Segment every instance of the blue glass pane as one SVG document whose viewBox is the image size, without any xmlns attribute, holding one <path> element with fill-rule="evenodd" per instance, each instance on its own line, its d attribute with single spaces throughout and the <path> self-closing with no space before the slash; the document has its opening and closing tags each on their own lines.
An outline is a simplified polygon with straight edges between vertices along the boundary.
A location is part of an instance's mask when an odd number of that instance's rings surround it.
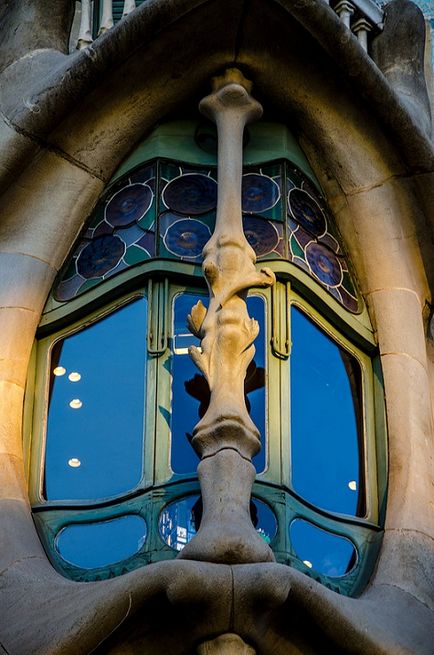
<svg viewBox="0 0 434 655">
<path fill-rule="evenodd" d="M 266 543 L 270 543 L 274 537 L 277 531 L 277 520 L 271 508 L 265 503 L 253 497 L 250 505 L 252 522 L 258 533 L 262 537 Z"/>
<path fill-rule="evenodd" d="M 86 279 L 96 278 L 106 274 L 117 266 L 121 260 L 125 252 L 125 244 L 121 239 L 115 236 L 106 235 L 98 237 L 92 241 L 82 249 L 77 259 L 77 272 Z"/>
<path fill-rule="evenodd" d="M 174 502 L 166 506 L 160 515 L 159 522 L 159 528 L 161 536 L 165 543 L 176 550 L 180 551 L 192 538 L 196 533 L 199 527 L 202 513 L 201 499 L 199 495 L 192 495 Z"/>
<path fill-rule="evenodd" d="M 151 206 L 153 198 L 153 193 L 149 186 L 142 184 L 129 184 L 119 191 L 115 193 L 108 203 L 105 210 L 105 217 L 108 224 L 114 227 L 122 227 L 130 225 L 138 221 L 144 216 Z"/>
<path fill-rule="evenodd" d="M 56 548 L 64 560 L 76 566 L 89 569 L 101 567 L 121 561 L 130 557 L 139 551 L 145 543 L 147 534 L 147 527 L 145 522 L 139 515 L 127 515 L 112 520 L 90 523 L 69 525 L 60 531 L 55 540 Z"/>
<path fill-rule="evenodd" d="M 208 176 L 200 173 L 187 173 L 176 178 L 169 182 L 163 192 L 163 200 L 166 206 L 173 211 L 188 215 L 198 215 L 206 213 L 215 208 L 217 201 L 217 184 L 215 180 Z"/>
<path fill-rule="evenodd" d="M 167 545 L 179 551 L 192 539 L 199 529 L 203 512 L 202 498 L 198 495 L 191 495 L 168 504 L 160 514 L 159 523 L 159 528 L 161 536 Z M 252 522 L 260 536 L 269 544 L 277 531 L 277 522 L 271 509 L 264 503 L 256 499 L 252 499 L 250 503 L 250 513 Z"/>
<path fill-rule="evenodd" d="M 172 223 L 167 229 L 163 239 L 165 246 L 170 253 L 183 258 L 189 258 L 193 259 L 201 256 L 203 248 L 210 238 L 211 233 L 207 225 L 200 221 L 195 219 L 178 217 L 170 214 L 174 219 Z M 165 214 L 166 219 L 169 218 L 169 214 Z"/>
<path fill-rule="evenodd" d="M 261 449 L 257 455 L 253 457 L 252 461 L 258 473 L 262 472 L 265 468 L 266 464 L 266 397 L 265 382 L 266 360 L 266 334 L 265 311 L 265 302 L 262 296 L 249 296 L 247 299 L 247 308 L 250 317 L 258 321 L 260 330 L 254 344 L 256 350 L 254 358 L 247 370 L 245 382 L 246 403 L 251 417 L 253 421 L 260 433 L 261 445 Z"/>
<path fill-rule="evenodd" d="M 305 251 L 307 260 L 312 271 L 317 278 L 323 283 L 331 287 L 335 287 L 341 285 L 343 274 L 341 265 L 337 256 L 327 247 L 319 243 L 312 242 L 307 245 Z"/>
<path fill-rule="evenodd" d="M 320 573 L 333 577 L 343 576 L 353 568 L 357 560 L 357 551 L 350 540 L 319 528 L 302 519 L 295 519 L 290 526 L 290 537 L 294 551 L 299 559 L 303 561 L 307 568 L 311 568 Z"/>
<path fill-rule="evenodd" d="M 192 308 L 200 299 L 204 305 L 208 307 L 208 296 L 199 294 L 186 293 L 176 296 L 173 309 L 174 323 L 172 350 L 172 408 L 170 422 L 172 438 L 171 455 L 172 470 L 176 473 L 195 473 L 199 459 L 190 444 L 190 437 L 196 424 L 205 413 L 209 403 L 210 394 L 206 380 L 194 364 L 188 353 L 188 346 L 193 345 L 199 346 L 199 340 L 190 333 L 186 324 L 186 319 Z M 265 469 L 265 368 L 265 305 L 262 297 L 252 296 L 247 299 L 249 315 L 260 322 L 260 333 L 255 342 L 256 352 L 254 360 L 249 366 L 246 377 L 245 387 L 246 393 L 246 403 L 253 421 L 260 431 L 262 447 L 260 453 L 253 458 L 253 462 L 258 472 Z"/>
<path fill-rule="evenodd" d="M 172 348 L 172 385 L 171 432 L 172 437 L 171 452 L 171 462 L 172 470 L 177 473 L 192 473 L 196 471 L 199 459 L 191 445 L 189 439 L 197 422 L 204 415 L 209 403 L 209 389 L 206 380 L 192 361 L 188 353 L 188 349 L 190 345 L 200 346 L 199 340 L 190 333 L 187 324 L 187 317 L 194 305 L 200 300 L 207 308 L 208 304 L 208 296 L 204 294 L 183 293 L 176 296 L 173 307 L 173 314 L 174 318 Z"/>
<path fill-rule="evenodd" d="M 271 208 L 277 203 L 280 197 L 280 189 L 278 184 L 271 178 L 265 175 L 254 173 L 248 173 L 243 175 L 242 180 L 242 211 L 248 213 L 259 213 Z"/>
<path fill-rule="evenodd" d="M 292 349 L 291 358 L 291 436 L 292 484 L 295 491 L 308 501 L 324 509 L 359 516 L 364 514 L 364 502 L 363 481 L 360 475 L 360 454 L 362 416 L 361 411 L 361 375 L 360 366 L 354 357 L 334 342 L 296 307 L 291 308 Z"/>
<path fill-rule="evenodd" d="M 45 468 L 45 494 L 47 499 L 97 499 L 122 493 L 135 487 L 142 476 L 146 355 L 147 299 L 142 298 L 133 302 L 86 328 L 57 342 L 51 354 L 51 385 L 48 417 Z"/>
<path fill-rule="evenodd" d="M 261 218 L 253 216 L 243 216 L 243 229 L 247 240 L 255 252 L 257 257 L 262 257 L 272 252 L 278 245 L 280 238 L 279 232 L 273 223 Z"/>
<path fill-rule="evenodd" d="M 324 234 L 327 229 L 326 219 L 322 210 L 312 196 L 302 189 L 293 189 L 289 192 L 288 199 L 289 209 L 296 222 L 313 235 L 318 237 Z"/>
</svg>

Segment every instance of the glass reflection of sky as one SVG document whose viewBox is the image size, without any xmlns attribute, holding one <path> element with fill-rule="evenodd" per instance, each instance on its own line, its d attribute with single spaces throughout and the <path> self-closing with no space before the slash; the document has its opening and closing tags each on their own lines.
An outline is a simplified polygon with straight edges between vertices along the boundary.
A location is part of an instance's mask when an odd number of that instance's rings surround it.
<svg viewBox="0 0 434 655">
<path fill-rule="evenodd" d="M 199 346 L 199 341 L 189 333 L 186 323 L 186 319 L 194 304 L 201 298 L 203 305 L 208 306 L 208 296 L 190 293 L 177 295 L 174 302 L 174 334 L 172 348 L 172 400 L 171 427 L 172 437 L 171 460 L 172 470 L 177 473 L 195 473 L 199 459 L 191 446 L 187 435 L 191 435 L 193 430 L 199 419 L 205 413 L 209 400 L 209 392 L 207 383 L 188 355 L 188 346 L 193 345 Z M 252 364 L 245 382 L 251 418 L 261 433 L 261 450 L 252 460 L 258 472 L 265 470 L 265 398 L 264 375 L 261 369 L 265 369 L 265 304 L 260 296 L 252 296 L 247 299 L 248 314 L 260 323 L 260 333 L 255 342 L 256 351 L 254 362 L 256 370 Z"/>
<path fill-rule="evenodd" d="M 295 519 L 290 526 L 290 536 L 293 548 L 298 558 L 304 562 L 308 568 L 312 568 L 321 573 L 334 577 L 343 576 L 352 568 L 356 560 L 356 551 L 350 540 L 319 528 L 302 519 Z"/>
<path fill-rule="evenodd" d="M 63 366 L 66 370 L 66 375 L 53 376 L 48 417 L 45 471 L 45 494 L 47 499 L 96 499 L 119 494 L 135 487 L 142 475 L 146 354 L 147 300 L 142 298 L 127 305 L 105 318 L 57 343 L 52 352 L 51 367 Z M 68 378 L 69 372 L 77 372 L 82 376 L 78 382 L 71 382 Z M 82 405 L 74 410 L 70 405 L 71 400 L 80 400 Z M 80 466 L 67 465 L 71 457 L 80 460 Z"/>
<path fill-rule="evenodd" d="M 89 569 L 101 567 L 121 561 L 130 557 L 138 552 L 144 544 L 146 539 L 147 529 L 145 521 L 139 515 L 128 515 L 110 520 L 91 523 L 69 525 L 60 532 L 56 539 L 56 548 L 64 559 L 76 566 Z"/>
<path fill-rule="evenodd" d="M 200 495 L 192 495 L 177 500 L 167 505 L 160 514 L 159 521 L 159 528 L 161 536 L 167 545 L 179 551 L 195 536 L 200 525 L 203 510 Z M 277 521 L 271 509 L 264 503 L 255 498 L 251 502 L 250 508 L 252 521 L 258 533 L 265 542 L 270 543 L 277 531 Z"/>
<path fill-rule="evenodd" d="M 359 471 L 359 438 L 355 399 L 359 390 L 353 395 L 352 386 L 360 387 L 360 367 L 354 358 L 340 348 L 297 308 L 291 307 L 292 348 L 291 361 L 291 427 L 292 483 L 295 491 L 308 501 L 324 509 L 352 515 L 357 515 L 360 490 Z M 349 482 L 356 483 L 357 492 L 351 489 Z"/>
</svg>

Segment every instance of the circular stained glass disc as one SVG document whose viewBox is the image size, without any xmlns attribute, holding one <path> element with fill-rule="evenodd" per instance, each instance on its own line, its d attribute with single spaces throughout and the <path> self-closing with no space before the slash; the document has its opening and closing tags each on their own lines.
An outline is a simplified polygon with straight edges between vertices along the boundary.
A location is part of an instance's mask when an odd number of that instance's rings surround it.
<svg viewBox="0 0 434 655">
<path fill-rule="evenodd" d="M 163 239 L 167 250 L 178 257 L 182 257 L 195 258 L 201 255 L 203 248 L 209 239 L 211 235 L 209 228 L 203 223 L 195 219 L 182 219 L 176 221 L 168 227 Z"/>
<path fill-rule="evenodd" d="M 148 186 L 141 184 L 133 184 L 125 187 L 113 195 L 106 207 L 105 214 L 106 221 L 113 227 L 122 227 L 130 225 L 143 217 L 150 207 L 152 203 L 153 195 L 151 190 Z"/>
<path fill-rule="evenodd" d="M 125 245 L 122 240 L 114 236 L 104 236 L 96 238 L 92 241 L 81 251 L 77 261 L 77 270 L 79 274 L 88 279 L 99 277 L 111 270 L 118 264 L 125 252 Z"/>
<path fill-rule="evenodd" d="M 312 271 L 320 281 L 329 286 L 335 287 L 342 283 L 342 270 L 340 262 L 333 252 L 321 244 L 313 242 L 308 244 L 305 251 L 307 260 Z"/>
<path fill-rule="evenodd" d="M 327 227 L 325 217 L 321 209 L 315 200 L 306 192 L 300 189 L 294 189 L 289 192 L 288 199 L 289 207 L 292 215 L 297 222 L 304 228 L 317 237 L 323 235 L 326 231 Z"/>
<path fill-rule="evenodd" d="M 246 238 L 258 257 L 267 255 L 275 249 L 279 241 L 279 235 L 273 225 L 269 221 L 256 217 L 245 217 L 243 219 L 243 228 Z"/>
<path fill-rule="evenodd" d="M 168 183 L 163 192 L 163 199 L 165 204 L 172 210 L 182 214 L 199 215 L 210 211 L 215 208 L 217 201 L 217 184 L 215 180 L 203 174 L 192 173 L 183 175 L 174 179 Z"/>
<path fill-rule="evenodd" d="M 277 203 L 280 197 L 280 192 L 279 185 L 271 178 L 267 176 L 254 173 L 249 173 L 242 176 L 242 211 L 248 213 L 255 213 L 262 212 L 271 208 Z"/>
</svg>

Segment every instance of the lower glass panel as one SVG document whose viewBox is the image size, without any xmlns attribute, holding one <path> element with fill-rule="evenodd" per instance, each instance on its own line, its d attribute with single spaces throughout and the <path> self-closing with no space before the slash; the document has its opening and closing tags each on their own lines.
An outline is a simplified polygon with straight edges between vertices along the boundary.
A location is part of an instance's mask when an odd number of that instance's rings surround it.
<svg viewBox="0 0 434 655">
<path fill-rule="evenodd" d="M 159 520 L 159 528 L 161 536 L 167 545 L 176 550 L 180 551 L 193 537 L 199 528 L 202 511 L 201 503 L 201 499 L 199 495 L 194 495 L 179 500 L 167 505 L 161 514 Z"/>
<path fill-rule="evenodd" d="M 357 552 L 349 539 L 337 535 L 326 531 L 302 519 L 295 519 L 290 526 L 290 539 L 294 550 L 297 556 L 308 568 L 331 577 L 338 577 L 343 576 L 353 568 L 357 561 Z"/>
<path fill-rule="evenodd" d="M 137 515 L 129 515 L 106 521 L 69 525 L 61 530 L 54 541 L 57 550 L 64 560 L 78 567 L 88 569 L 103 567 L 126 559 L 137 553 L 143 546 L 146 540 L 147 530 L 145 521 Z"/>
<path fill-rule="evenodd" d="M 363 477 L 361 473 L 362 451 L 361 368 L 355 357 L 338 345 L 298 309 L 293 306 L 291 312 L 292 349 L 291 356 L 291 442 L 292 484 L 295 491 L 312 504 L 327 510 L 352 515 L 363 516 L 365 512 Z"/>
<path fill-rule="evenodd" d="M 201 495 L 191 495 L 168 504 L 160 514 L 159 523 L 160 534 L 165 543 L 174 549 L 180 551 L 194 536 L 197 532 L 201 522 L 203 510 Z M 257 499 L 252 499 L 250 503 L 250 513 L 252 522 L 258 533 L 268 544 L 277 532 L 277 521 L 272 511 L 267 504 Z"/>
<path fill-rule="evenodd" d="M 45 463 L 45 497 L 49 500 L 66 500 L 97 499 L 117 495 L 135 487 L 142 477 L 146 359 L 147 299 L 142 298 L 128 304 L 104 318 L 56 343 L 51 354 L 50 396 L 47 429 Z"/>
</svg>

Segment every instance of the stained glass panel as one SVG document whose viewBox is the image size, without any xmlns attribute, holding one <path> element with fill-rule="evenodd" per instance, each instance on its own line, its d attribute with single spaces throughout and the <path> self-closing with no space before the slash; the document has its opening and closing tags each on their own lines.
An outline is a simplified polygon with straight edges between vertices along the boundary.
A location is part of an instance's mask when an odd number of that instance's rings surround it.
<svg viewBox="0 0 434 655">
<path fill-rule="evenodd" d="M 360 309 L 356 291 L 349 271 L 347 261 L 339 244 L 339 238 L 322 197 L 307 178 L 297 169 L 287 166 L 287 223 L 289 252 L 288 257 L 293 263 L 305 271 L 324 286 L 329 292 L 334 297 L 351 312 L 356 312 Z"/>
<path fill-rule="evenodd" d="M 142 166 L 125 175 L 110 188 L 98 204 L 55 289 L 54 296 L 57 301 L 64 302 L 82 293 L 120 272 L 154 257 L 179 260 L 199 265 L 202 261 L 202 249 L 212 235 L 215 226 L 217 195 L 217 173 L 215 168 L 194 166 L 163 159 L 155 163 Z M 242 178 L 242 205 L 244 232 L 258 260 L 286 258 L 305 271 L 328 290 L 331 295 L 352 312 L 358 312 L 359 306 L 356 290 L 332 220 L 323 199 L 309 179 L 298 169 L 285 162 L 273 162 L 265 165 L 247 167 Z"/>
<path fill-rule="evenodd" d="M 85 230 L 68 263 L 54 292 L 54 298 L 60 302 L 64 302 L 85 292 L 90 287 L 85 281 L 94 280 L 94 286 L 135 264 L 140 263 L 155 256 L 155 222 L 156 200 L 155 195 L 157 164 L 147 164 L 125 176 L 108 190 L 98 204 Z"/>
</svg>

